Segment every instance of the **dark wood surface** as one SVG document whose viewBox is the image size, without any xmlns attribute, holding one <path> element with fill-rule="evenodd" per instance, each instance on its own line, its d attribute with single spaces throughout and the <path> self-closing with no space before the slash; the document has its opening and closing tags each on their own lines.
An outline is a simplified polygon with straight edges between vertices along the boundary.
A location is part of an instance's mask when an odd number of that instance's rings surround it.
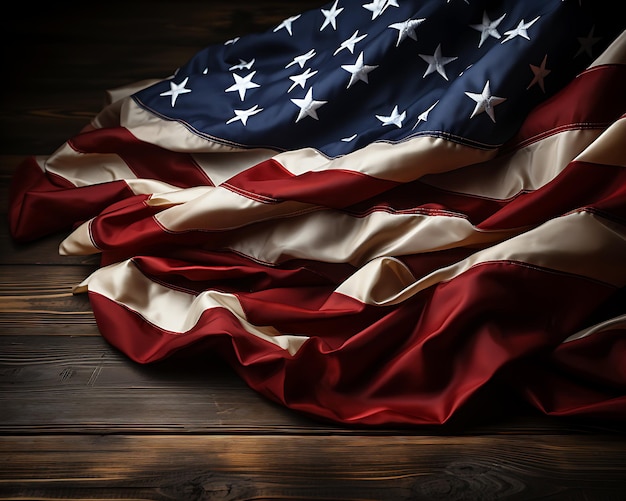
<svg viewBox="0 0 626 501">
<path fill-rule="evenodd" d="M 348 428 L 315 421 L 275 405 L 252 391 L 220 359 L 140 366 L 129 361 L 100 337 L 86 296 L 73 296 L 70 289 L 98 266 L 96 257 L 60 257 L 56 249 L 63 235 L 55 235 L 25 246 L 12 243 L 6 225 L 7 192 L 12 172 L 25 155 L 50 153 L 88 122 L 103 104 L 104 90 L 146 78 L 165 77 L 205 45 L 273 25 L 304 8 L 322 6 L 322 1 L 218 1 L 91 3 L 16 4 L 12 15 L 6 9 L 2 16 L 3 90 L 0 94 L 0 210 L 3 222 L 0 228 L 0 499 L 247 500 L 303 499 L 332 500 L 626 500 L 626 436 L 616 425 L 545 418 L 526 409 L 452 427 L 407 429 L 370 429 Z"/>
</svg>

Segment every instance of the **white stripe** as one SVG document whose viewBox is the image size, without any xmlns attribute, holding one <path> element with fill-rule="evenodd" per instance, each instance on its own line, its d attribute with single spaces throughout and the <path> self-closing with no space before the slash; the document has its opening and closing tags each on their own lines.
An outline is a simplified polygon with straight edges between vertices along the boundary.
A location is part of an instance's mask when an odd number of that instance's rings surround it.
<svg viewBox="0 0 626 501">
<path fill-rule="evenodd" d="M 616 121 L 607 129 L 603 131 L 595 129 L 569 130 L 540 140 L 510 154 L 483 164 L 472 166 L 442 174 L 425 176 L 422 182 L 439 188 L 464 194 L 500 200 L 507 200 L 525 191 L 535 191 L 546 185 L 564 171 L 572 160 L 626 167 L 626 117 Z"/>
<path fill-rule="evenodd" d="M 282 153 L 267 149 L 246 149 L 233 145 L 223 144 L 197 135 L 179 122 L 163 120 L 138 106 L 129 98 L 122 105 L 120 122 L 138 138 L 146 142 L 160 146 L 169 150 L 197 154 L 218 153 L 222 155 L 198 157 L 201 165 L 210 177 L 216 176 L 216 185 L 224 182 L 227 175 L 233 175 L 244 169 L 266 159 L 273 158 L 294 175 L 310 172 L 319 172 L 327 170 L 342 170 L 362 173 L 370 176 L 397 182 L 406 182 L 417 179 L 425 174 L 443 172 L 463 166 L 485 161 L 493 157 L 496 150 L 480 149 L 464 146 L 451 141 L 435 137 L 417 137 L 397 143 L 375 142 L 344 156 L 331 159 L 311 147 Z M 219 166 L 234 162 L 234 172 L 219 176 Z"/>
<path fill-rule="evenodd" d="M 78 187 L 86 186 L 123 179 L 133 179 L 137 177 L 123 160 L 116 154 L 94 154 L 77 152 L 66 143 L 45 161 L 45 170 L 61 177 Z"/>
<path fill-rule="evenodd" d="M 256 260 L 266 263 L 278 263 L 293 258 L 310 259 L 326 262 L 348 262 L 357 266 L 377 257 L 392 255 L 396 256 L 436 251 L 462 246 L 481 247 L 498 242 L 519 232 L 514 230 L 487 232 L 479 230 L 465 218 L 446 215 L 402 214 L 377 211 L 362 217 L 355 217 L 339 212 L 325 210 L 301 215 L 297 217 L 253 225 L 220 237 L 220 245 Z"/>
<path fill-rule="evenodd" d="M 494 261 L 515 261 L 582 276 L 618 287 L 626 286 L 626 267 L 623 260 L 626 255 L 626 234 L 623 227 L 617 227 L 591 213 L 579 212 L 548 221 L 539 227 L 486 249 L 479 251 L 467 258 L 452 265 L 437 270 L 423 277 L 413 277 L 408 269 L 398 260 L 382 257 L 367 263 L 340 286 L 336 291 L 368 304 L 390 305 L 399 303 L 428 287 L 443 281 L 448 281 L 479 264 Z M 385 284 L 384 288 L 379 287 L 381 283 Z"/>
<path fill-rule="evenodd" d="M 256 326 L 247 321 L 243 308 L 235 295 L 212 290 L 208 290 L 196 295 L 178 290 L 173 290 L 152 281 L 145 276 L 130 259 L 99 269 L 79 285 L 74 292 L 79 293 L 88 290 L 101 295 L 135 312 L 148 322 L 171 333 L 183 335 L 195 326 L 205 311 L 216 308 L 223 308 L 233 314 L 246 332 L 280 347 L 293 355 L 308 338 L 307 336 L 283 335 L 272 326 Z"/>
<path fill-rule="evenodd" d="M 623 117 L 613 123 L 602 135 L 598 140 L 594 142 L 579 155 L 576 160 L 593 163 L 617 166 L 626 167 L 626 117 Z"/>
<path fill-rule="evenodd" d="M 548 137 L 505 156 L 496 158 L 487 163 L 467 167 L 453 171 L 436 175 L 429 175 L 422 178 L 422 182 L 441 189 L 464 194 L 499 200 L 507 200 L 525 191 L 535 191 L 550 182 L 564 170 L 574 158 L 582 152 L 586 146 L 602 135 L 600 130 L 572 130 Z"/>
<path fill-rule="evenodd" d="M 570 336 L 562 342 L 564 344 L 607 331 L 620 329 L 626 331 L 626 315 L 623 315 L 610 319 L 580 331 Z"/>
<path fill-rule="evenodd" d="M 219 185 L 236 175 L 259 163 L 272 157 L 275 152 L 264 149 L 251 149 L 245 150 L 226 152 L 199 153 L 193 154 L 193 158 L 198 165 L 207 175 L 215 185 Z"/>
<path fill-rule="evenodd" d="M 180 188 L 164 182 L 152 179 L 125 179 L 126 184 L 127 184 L 132 192 L 136 195 L 144 194 L 145 195 L 151 195 L 155 193 L 167 192 L 168 193 L 180 190 Z"/>
<path fill-rule="evenodd" d="M 313 205 L 290 201 L 274 204 L 261 203 L 220 187 L 204 187 L 200 189 L 187 189 L 171 195 L 180 203 L 159 213 L 154 217 L 167 231 L 178 232 L 197 230 L 211 231 L 233 229 L 252 223 L 275 218 L 290 216 L 316 209 Z M 172 203 L 166 194 L 162 194 L 156 199 L 147 201 L 151 205 Z"/>
<path fill-rule="evenodd" d="M 155 221 L 166 231 L 176 233 L 191 231 L 215 231 L 228 230 L 267 220 L 278 220 L 283 217 L 295 216 L 318 209 L 314 206 L 297 202 L 285 202 L 278 204 L 270 204 L 260 203 L 232 192 L 221 187 L 199 186 L 194 188 L 178 189 L 155 194 L 143 203 L 153 206 L 165 206 L 166 208 L 154 216 Z M 60 244 L 59 251 L 62 255 L 86 255 L 101 251 L 94 245 L 90 230 L 91 220 L 82 224 L 66 237 Z M 137 188 L 143 183 L 130 183 Z M 217 241 L 220 235 L 210 238 Z"/>
<path fill-rule="evenodd" d="M 296 176 L 308 172 L 318 172 L 336 170 L 356 172 L 380 179 L 403 183 L 418 179 L 424 175 L 445 172 L 465 166 L 489 160 L 495 155 L 495 150 L 479 149 L 461 145 L 452 141 L 434 137 L 420 136 L 397 143 L 375 142 L 344 156 L 330 159 L 311 147 L 278 154 L 274 158 L 287 170 Z"/>
<path fill-rule="evenodd" d="M 177 121 L 169 120 L 164 120 L 151 112 L 144 109 L 137 105 L 134 100 L 127 98 L 122 101 L 119 120 L 121 126 L 126 128 L 136 137 L 145 142 L 157 145 L 170 151 L 193 153 L 211 153 L 215 152 L 226 153 L 249 152 L 250 150 L 231 144 L 220 143 L 194 133 L 188 127 Z M 263 150 L 272 155 L 277 151 Z"/>
</svg>

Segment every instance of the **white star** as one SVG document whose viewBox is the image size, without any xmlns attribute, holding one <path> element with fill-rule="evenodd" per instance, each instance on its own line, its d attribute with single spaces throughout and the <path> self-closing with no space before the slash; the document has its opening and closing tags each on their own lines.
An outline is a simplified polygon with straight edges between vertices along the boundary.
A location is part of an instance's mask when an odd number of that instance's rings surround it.
<svg viewBox="0 0 626 501">
<path fill-rule="evenodd" d="M 182 94 L 191 92 L 191 89 L 184 88 L 188 80 L 187 76 L 180 84 L 176 84 L 172 81 L 170 81 L 170 90 L 164 92 L 159 95 L 162 96 L 171 96 L 171 106 L 174 107 L 178 96 Z"/>
<path fill-rule="evenodd" d="M 515 29 L 504 32 L 504 35 L 508 36 L 500 43 L 504 43 L 508 41 L 517 36 L 521 36 L 529 41 L 530 39 L 528 35 L 527 30 L 529 28 L 538 20 L 540 15 L 533 20 L 528 23 L 524 23 L 523 18 Z"/>
<path fill-rule="evenodd" d="M 383 126 L 390 125 L 395 125 L 399 128 L 403 127 L 402 126 L 402 122 L 406 117 L 406 113 L 404 110 L 400 115 L 398 110 L 398 106 L 396 105 L 393 110 L 390 116 L 386 116 L 376 115 L 376 118 L 380 120 Z"/>
<path fill-rule="evenodd" d="M 312 88 L 309 89 L 304 99 L 291 99 L 291 101 L 299 107 L 300 111 L 296 119 L 296 123 L 307 116 L 310 116 L 315 119 L 319 121 L 316 110 L 328 102 L 326 101 L 317 101 L 313 99 L 312 94 Z"/>
<path fill-rule="evenodd" d="M 294 58 L 290 63 L 285 66 L 285 68 L 289 68 L 291 66 L 295 64 L 297 64 L 302 68 L 303 68 L 307 61 L 316 55 L 315 49 L 311 49 L 310 51 L 304 54 L 294 57 Z"/>
<path fill-rule="evenodd" d="M 577 52 L 574 57 L 575 57 L 584 52 L 586 52 L 588 56 L 592 57 L 592 46 L 596 43 L 602 38 L 598 37 L 594 37 L 595 26 L 592 27 L 587 37 L 583 38 L 579 37 L 578 40 L 581 46 Z"/>
<path fill-rule="evenodd" d="M 440 43 L 436 49 L 434 55 L 432 56 L 421 54 L 418 55 L 428 63 L 428 67 L 424 73 L 423 78 L 432 73 L 436 71 L 447 81 L 448 79 L 445 70 L 444 66 L 449 63 L 457 59 L 457 57 L 448 57 L 442 56 L 441 52 L 441 48 Z"/>
<path fill-rule="evenodd" d="M 301 17 L 301 15 L 297 15 L 288 18 L 282 21 L 278 26 L 274 28 L 273 32 L 276 32 L 283 28 L 290 34 L 288 35 L 292 35 L 292 23 L 300 17 Z"/>
<path fill-rule="evenodd" d="M 438 104 L 439 100 L 436 101 L 436 102 L 418 116 L 418 119 L 416 123 L 413 127 L 414 130 L 422 121 L 426 122 L 428 119 L 429 112 Z"/>
<path fill-rule="evenodd" d="M 485 85 L 481 94 L 466 92 L 464 93 L 477 103 L 473 112 L 470 117 L 471 118 L 485 111 L 494 123 L 495 123 L 494 107 L 507 99 L 491 95 L 489 79 L 487 80 Z"/>
<path fill-rule="evenodd" d="M 358 29 L 350 38 L 341 43 L 340 47 L 333 53 L 333 56 L 340 52 L 340 51 L 344 49 L 348 49 L 352 53 L 354 52 L 354 48 L 357 43 L 365 38 L 368 34 L 358 36 Z"/>
<path fill-rule="evenodd" d="M 504 18 L 506 14 L 503 15 L 498 19 L 492 22 L 485 11 L 483 14 L 482 24 L 470 25 L 473 28 L 481 32 L 481 36 L 480 41 L 478 47 L 480 48 L 484 42 L 490 36 L 498 39 L 502 38 L 496 28 Z"/>
<path fill-rule="evenodd" d="M 239 120 L 246 126 L 247 124 L 247 119 L 251 116 L 260 112 L 264 109 L 257 106 L 259 105 L 255 105 L 247 110 L 236 110 L 238 109 L 233 110 L 236 115 L 225 123 L 229 124 Z"/>
<path fill-rule="evenodd" d="M 292 89 L 298 85 L 304 89 L 307 79 L 315 75 L 318 71 L 311 72 L 311 68 L 307 68 L 304 72 L 298 75 L 288 77 L 294 82 L 287 91 L 291 92 Z"/>
<path fill-rule="evenodd" d="M 379 16 L 385 11 L 387 7 L 392 6 L 399 7 L 397 0 L 374 0 L 368 4 L 363 4 L 362 7 L 372 12 L 372 20 Z"/>
<path fill-rule="evenodd" d="M 349 82 L 347 88 L 349 88 L 355 83 L 361 80 L 368 83 L 368 73 L 372 71 L 379 66 L 372 66 L 364 65 L 363 60 L 363 52 L 361 52 L 356 61 L 354 65 L 342 65 L 341 68 L 351 73 L 351 77 Z"/>
<path fill-rule="evenodd" d="M 343 8 L 337 9 L 338 0 L 336 0 L 330 10 L 320 9 L 325 18 L 324 22 L 319 30 L 321 31 L 329 25 L 331 25 L 334 30 L 336 30 L 336 19 L 339 14 L 345 9 Z"/>
<path fill-rule="evenodd" d="M 387 27 L 392 28 L 398 30 L 398 39 L 396 45 L 397 47 L 402 42 L 408 37 L 416 41 L 417 41 L 417 36 L 415 31 L 416 27 L 420 25 L 426 18 L 421 18 L 419 19 L 409 19 L 403 22 L 395 23 Z"/>
<path fill-rule="evenodd" d="M 232 39 L 230 39 L 224 42 L 224 45 L 232 45 L 239 41 L 240 37 L 236 37 Z"/>
<path fill-rule="evenodd" d="M 344 142 L 350 142 L 354 140 L 357 136 L 357 134 L 356 133 L 351 136 L 342 138 L 341 141 Z"/>
<path fill-rule="evenodd" d="M 527 89 L 531 88 L 534 84 L 538 84 L 543 92 L 545 93 L 544 84 L 544 78 L 552 71 L 547 69 L 546 70 L 547 55 L 545 55 L 540 66 L 529 65 L 534 76 L 531 82 L 528 86 Z"/>
<path fill-rule="evenodd" d="M 243 101 L 245 97 L 246 90 L 254 88 L 259 87 L 259 85 L 251 81 L 256 72 L 255 70 L 244 77 L 242 77 L 237 74 L 232 74 L 236 83 L 224 90 L 226 92 L 239 91 L 240 99 Z"/>
<path fill-rule="evenodd" d="M 240 63 L 229 68 L 229 71 L 245 69 L 251 69 L 255 61 L 254 57 L 251 61 L 247 62 L 241 59 L 239 59 Z"/>
</svg>

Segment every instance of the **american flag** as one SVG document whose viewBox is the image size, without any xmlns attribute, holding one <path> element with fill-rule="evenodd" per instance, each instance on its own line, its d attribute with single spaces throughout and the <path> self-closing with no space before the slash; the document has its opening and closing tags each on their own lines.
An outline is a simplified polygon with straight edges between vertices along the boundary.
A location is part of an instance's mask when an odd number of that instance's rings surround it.
<svg viewBox="0 0 626 501">
<path fill-rule="evenodd" d="M 61 230 L 69 232 L 59 251 L 66 255 L 101 254 L 101 267 L 75 289 L 88 293 L 101 334 L 132 360 L 144 364 L 172 357 L 216 353 L 228 361 L 252 389 L 297 412 L 345 424 L 443 424 L 462 412 L 485 413 L 484 402 L 513 395 L 549 415 L 626 419 L 626 36 L 624 18 L 602 1 L 339 0 L 286 19 L 266 32 L 250 33 L 204 48 L 169 76 L 109 91 L 109 103 L 88 127 L 48 156 L 27 158 L 19 167 L 12 187 L 9 218 L 15 239 L 28 240 Z"/>
</svg>

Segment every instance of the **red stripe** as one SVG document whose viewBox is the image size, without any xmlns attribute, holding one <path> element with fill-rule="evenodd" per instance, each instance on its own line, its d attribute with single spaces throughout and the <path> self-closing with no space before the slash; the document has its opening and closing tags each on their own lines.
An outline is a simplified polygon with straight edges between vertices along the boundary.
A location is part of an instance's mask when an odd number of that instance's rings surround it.
<svg viewBox="0 0 626 501">
<path fill-rule="evenodd" d="M 545 364 L 521 365 L 518 369 L 528 375 L 527 383 L 523 390 L 525 397 L 544 413 L 557 416 L 570 416 L 621 421 L 626 413 L 626 367 L 624 363 L 626 359 L 626 329 L 617 328 L 561 345 L 545 359 Z"/>
<path fill-rule="evenodd" d="M 606 65 L 593 68 L 584 72 L 572 81 L 561 91 L 532 110 L 525 120 L 518 133 L 503 147 L 503 151 L 520 148 L 537 141 L 566 130 L 592 128 L 605 128 L 626 113 L 626 65 Z"/>
<path fill-rule="evenodd" d="M 338 170 L 332 170 L 320 172 L 307 172 L 299 175 L 295 175 L 288 171 L 277 161 L 273 159 L 269 159 L 258 164 L 231 178 L 224 186 L 247 197 L 263 202 L 274 202 L 284 200 L 292 200 L 334 208 L 345 207 L 352 204 L 398 186 L 398 182 L 379 179 L 357 172 Z"/>
<path fill-rule="evenodd" d="M 626 170 L 621 166 L 599 165 L 576 161 L 571 163 L 553 180 L 536 190 L 523 192 L 508 200 L 498 200 L 472 195 L 447 191 L 418 182 L 406 184 L 372 199 L 357 204 L 347 209 L 354 217 L 363 217 L 377 210 L 400 214 L 449 215 L 466 218 L 477 227 L 484 230 L 497 230 L 538 225 L 547 220 L 581 208 L 589 208 L 616 220 L 626 221 L 626 206 L 622 203 L 626 198 Z"/>
<path fill-rule="evenodd" d="M 626 67 L 616 65 L 596 68 L 585 72 L 561 92 L 532 111 L 517 135 L 506 146 L 503 151 L 520 148 L 549 136 L 569 129 L 592 128 L 604 128 L 626 111 L 626 94 L 623 90 L 626 80 Z M 273 158 L 236 175 L 225 186 L 245 196 L 264 202 L 273 202 L 283 200 L 294 200 L 331 207 L 342 208 L 374 196 L 398 186 L 400 183 L 374 178 L 358 172 L 331 170 L 320 172 L 308 172 L 298 175 L 292 174 Z"/>
<path fill-rule="evenodd" d="M 601 213 L 606 217 L 617 221 L 626 222 L 626 170 L 622 167 L 592 164 L 584 162 L 573 162 L 554 179 L 536 191 L 522 194 L 481 222 L 477 227 L 486 230 L 521 227 L 540 224 L 545 221 L 575 210 L 584 209 Z"/>
<path fill-rule="evenodd" d="M 542 224 L 545 220 L 560 216 L 574 210 L 591 210 L 618 222 L 626 222 L 626 206 L 622 203 L 626 196 L 626 170 L 620 167 L 590 164 L 583 162 L 572 162 L 569 167 L 550 183 L 535 192 L 521 194 L 507 203 L 450 193 L 416 183 L 402 187 L 397 190 L 405 195 L 415 186 L 414 194 L 418 201 L 429 200 L 426 204 L 408 209 L 408 196 L 396 196 L 397 192 L 391 192 L 392 197 L 386 199 L 401 207 L 388 208 L 391 202 L 368 209 L 368 203 L 354 206 L 366 214 L 352 212 L 355 217 L 371 214 L 375 210 L 403 213 L 420 213 L 428 215 L 444 215 L 449 214 L 466 217 L 481 230 L 504 230 Z M 114 204 L 95 219 L 91 225 L 92 238 L 102 251 L 116 251 L 104 260 L 132 257 L 137 254 L 173 252 L 173 248 L 199 246 L 208 249 L 219 249 L 228 232 L 196 230 L 173 232 L 160 226 L 153 216 L 166 207 L 144 205 L 145 196 L 141 195 Z M 47 204 L 54 195 L 43 192 L 39 197 Z M 108 195 L 104 185 L 89 189 Z M 59 202 L 66 212 L 71 209 L 84 210 L 80 207 L 66 206 Z M 58 192 L 59 197 L 70 196 L 74 191 Z M 418 265 L 424 267 L 425 260 Z"/>
<path fill-rule="evenodd" d="M 590 315 L 614 290 L 606 286 L 567 275 L 510 263 L 487 263 L 473 268 L 455 279 L 424 291 L 394 308 L 364 307 L 371 322 L 344 330 L 364 306 L 352 299 L 333 295 L 337 321 L 325 323 L 329 311 L 319 311 L 317 321 L 307 312 L 290 309 L 294 316 L 286 324 L 297 334 L 315 331 L 315 337 L 306 342 L 294 356 L 272 344 L 247 333 L 229 312 L 221 308 L 206 311 L 196 326 L 185 334 L 166 332 L 144 321 L 140 316 L 97 294 L 90 296 L 99 327 L 106 338 L 134 360 L 144 363 L 192 353 L 202 357 L 206 350 L 215 350 L 229 361 L 251 387 L 291 408 L 324 418 L 361 424 L 441 424 L 464 407 L 476 413 L 484 411 L 478 398 L 486 392 L 495 403 L 513 392 L 528 390 L 527 382 L 518 370 L 508 373 L 506 369 L 515 367 L 527 357 L 532 357 L 534 370 L 539 371 L 543 353 L 548 354 L 568 336 L 579 329 Z M 239 295 L 249 320 L 254 323 L 268 321 L 267 312 L 285 311 L 294 301 L 291 288 Z M 539 407 L 551 405 L 537 398 L 532 402 Z M 592 396 L 596 401 L 602 398 L 604 391 L 595 391 Z M 580 403 L 580 413 L 588 413 L 584 401 Z M 496 393 L 504 387 L 505 394 Z"/>
<path fill-rule="evenodd" d="M 92 220 L 90 227 L 91 240 L 103 252 L 102 259 L 103 265 L 120 260 L 129 258 L 137 254 L 160 252 L 167 252 L 167 247 L 160 245 L 169 237 L 153 217 L 157 213 L 161 211 L 163 207 L 148 205 L 144 203 L 149 195 L 134 195 L 110 205 L 97 217 Z"/>
<path fill-rule="evenodd" d="M 69 230 L 76 224 L 95 216 L 103 210 L 112 202 L 133 195 L 125 181 L 118 181 L 82 187 L 75 187 L 62 178 L 53 174 L 45 174 L 37 164 L 33 156 L 25 160 L 19 167 L 14 175 L 10 189 L 9 216 L 11 234 L 18 242 L 30 241 L 61 230 Z"/>
<path fill-rule="evenodd" d="M 280 268 L 263 265 L 233 252 L 215 252 L 194 248 L 175 249 L 165 257 L 141 256 L 133 258 L 133 262 L 152 280 L 189 293 L 198 293 L 208 289 L 230 292 L 236 292 L 240 290 L 255 292 L 278 288 L 310 287 L 324 290 L 327 295 L 355 270 L 353 266 L 343 263 L 326 263 L 311 261 L 295 260 L 282 264 Z"/>
<path fill-rule="evenodd" d="M 141 179 L 156 179 L 181 188 L 213 184 L 204 171 L 200 168 L 191 155 L 179 152 L 171 151 L 138 139 L 129 131 L 122 127 L 98 129 L 78 135 L 68 141 L 68 145 L 77 151 L 83 153 L 115 154 L 120 156 L 137 177 Z"/>
</svg>

